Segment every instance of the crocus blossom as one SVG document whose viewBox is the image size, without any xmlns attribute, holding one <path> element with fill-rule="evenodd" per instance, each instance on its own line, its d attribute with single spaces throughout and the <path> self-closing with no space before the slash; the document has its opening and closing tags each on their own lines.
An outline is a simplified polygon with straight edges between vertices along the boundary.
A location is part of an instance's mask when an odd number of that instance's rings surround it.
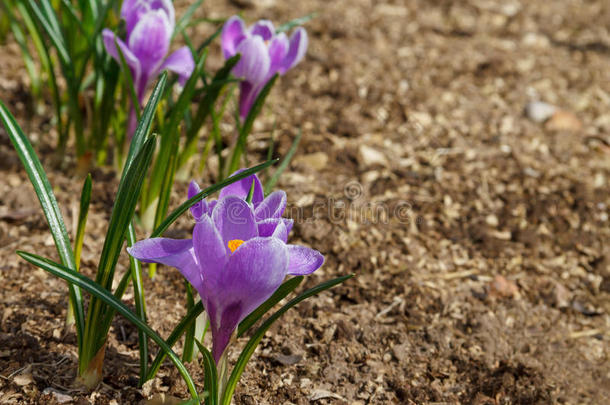
<svg viewBox="0 0 610 405">
<path fill-rule="evenodd" d="M 102 33 L 105 47 L 108 53 L 120 63 L 121 59 L 118 51 L 117 44 L 131 72 L 138 101 L 142 105 L 147 87 L 163 70 L 167 69 L 178 74 L 180 82 L 183 86 L 194 70 L 194 60 L 188 47 L 184 46 L 167 56 L 169 50 L 170 42 L 175 26 L 175 11 L 171 0 L 124 0 L 121 9 L 121 17 L 126 23 L 126 36 L 125 41 L 118 37 L 109 29 L 104 29 Z M 130 134 L 135 128 L 135 116 L 132 110 Z"/>
<path fill-rule="evenodd" d="M 233 16 L 225 22 L 221 35 L 221 40 L 224 57 L 227 59 L 237 54 L 241 55 L 240 60 L 233 69 L 233 75 L 244 80 L 240 84 L 240 98 L 239 107 L 242 120 L 246 117 L 258 95 L 268 81 L 277 73 L 282 75 L 301 61 L 306 53 L 308 42 L 307 34 L 304 28 L 298 27 L 289 38 L 282 32 L 277 34 L 272 23 L 267 20 L 261 20 L 247 29 L 244 22 L 239 16 Z"/>
<path fill-rule="evenodd" d="M 154 262 L 176 267 L 199 293 L 210 320 L 212 335 L 212 354 L 217 363 L 224 352 L 232 334 L 242 320 L 275 292 L 287 275 L 307 275 L 318 269 L 324 262 L 323 256 L 316 250 L 306 247 L 287 243 L 288 234 L 292 225 L 292 221 L 281 217 L 286 207 L 286 194 L 282 191 L 276 191 L 265 198 L 259 179 L 254 174 L 223 189 L 217 202 L 202 201 L 190 209 L 197 221 L 191 239 L 180 240 L 164 238 L 153 238 L 140 241 L 127 250 L 132 256 L 144 262 Z M 189 198 L 199 193 L 199 186 L 193 182 L 189 188 Z M 254 182 L 254 192 L 250 203 L 245 200 Z"/>
</svg>

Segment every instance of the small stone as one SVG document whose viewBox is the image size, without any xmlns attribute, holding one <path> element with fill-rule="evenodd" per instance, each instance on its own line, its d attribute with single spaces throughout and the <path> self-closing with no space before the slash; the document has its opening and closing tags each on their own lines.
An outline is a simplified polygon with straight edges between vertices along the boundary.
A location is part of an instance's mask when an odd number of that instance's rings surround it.
<svg viewBox="0 0 610 405">
<path fill-rule="evenodd" d="M 518 287 L 513 281 L 509 280 L 504 277 L 500 275 L 496 275 L 489 285 L 489 294 L 491 297 L 502 298 L 517 298 L 520 296 Z"/>
<path fill-rule="evenodd" d="M 60 404 L 73 402 L 72 401 L 74 400 L 71 396 L 61 392 L 53 388 L 49 387 L 48 387 L 43 390 L 42 394 L 44 395 L 51 394 L 56 402 Z"/>
<path fill-rule="evenodd" d="M 525 107 L 525 115 L 531 120 L 539 123 L 544 122 L 553 116 L 557 111 L 557 107 L 547 103 L 539 101 L 529 102 Z"/>
<path fill-rule="evenodd" d="M 565 287 L 561 283 L 556 283 L 554 292 L 555 294 L 555 301 L 558 308 L 565 308 L 569 307 L 572 296 L 572 293 Z"/>
<path fill-rule="evenodd" d="M 361 162 L 364 166 L 368 166 L 379 165 L 386 166 L 388 162 L 386 156 L 381 152 L 375 149 L 365 145 L 361 145 L 359 149 L 360 154 Z"/>
<path fill-rule="evenodd" d="M 499 221 L 496 215 L 491 214 L 486 217 L 485 221 L 487 224 L 488 225 L 492 227 L 496 227 L 499 225 Z"/>
<path fill-rule="evenodd" d="M 576 132 L 582 130 L 582 124 L 576 115 L 570 112 L 563 110 L 559 110 L 553 114 L 551 118 L 546 122 L 545 127 L 547 130 L 554 131 L 565 131 Z"/>
<path fill-rule="evenodd" d="M 327 165 L 329 158 L 327 154 L 323 152 L 312 153 L 307 155 L 301 156 L 296 159 L 296 163 L 303 165 L 317 171 L 321 170 Z"/>
<path fill-rule="evenodd" d="M 13 382 L 18 385 L 21 386 L 25 386 L 30 384 L 34 382 L 31 374 L 29 373 L 25 373 L 17 375 L 13 378 Z"/>
<path fill-rule="evenodd" d="M 273 357 L 275 361 L 285 366 L 288 366 L 296 364 L 302 360 L 302 356 L 298 355 L 288 355 L 278 354 Z"/>
<path fill-rule="evenodd" d="M 409 118 L 413 121 L 419 123 L 422 127 L 426 128 L 432 125 L 433 123 L 433 119 L 431 115 L 426 112 L 420 112 L 414 111 L 416 112 L 412 112 L 408 113 Z"/>
<path fill-rule="evenodd" d="M 392 351 L 393 354 L 400 363 L 406 363 L 408 359 L 409 355 L 409 344 L 407 343 L 401 343 L 403 344 L 398 344 L 393 346 Z"/>
</svg>

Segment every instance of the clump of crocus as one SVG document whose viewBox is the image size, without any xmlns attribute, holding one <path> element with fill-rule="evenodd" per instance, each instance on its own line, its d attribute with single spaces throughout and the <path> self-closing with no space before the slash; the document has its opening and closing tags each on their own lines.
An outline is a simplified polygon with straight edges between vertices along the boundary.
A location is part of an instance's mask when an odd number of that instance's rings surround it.
<svg viewBox="0 0 610 405">
<path fill-rule="evenodd" d="M 138 242 L 127 251 L 140 261 L 159 263 L 176 267 L 199 293 L 210 320 L 212 335 L 212 353 L 214 360 L 218 363 L 239 323 L 277 290 L 287 275 L 304 275 L 312 273 L 323 264 L 324 258 L 318 251 L 307 247 L 287 244 L 288 235 L 292 227 L 292 220 L 281 218 L 286 206 L 286 195 L 284 191 L 275 191 L 265 198 L 259 179 L 254 174 L 223 189 L 217 202 L 202 201 L 190 209 L 196 220 L 192 239 L 179 240 L 164 238 L 152 238 Z M 194 181 L 189 189 L 189 197 L 196 195 L 200 189 Z"/>
<path fill-rule="evenodd" d="M 105 47 L 108 53 L 121 64 L 121 60 L 116 44 L 119 48 L 130 69 L 138 101 L 142 105 L 146 90 L 149 84 L 154 81 L 163 70 L 167 69 L 178 74 L 180 82 L 183 86 L 194 70 L 194 61 L 190 49 L 185 46 L 180 48 L 167 57 L 170 42 L 175 26 L 175 12 L 171 0 L 125 0 L 122 5 L 120 14 L 126 25 L 126 36 L 125 41 L 117 37 L 110 29 L 104 29 L 102 34 Z M 130 134 L 136 128 L 133 111 L 130 126 Z"/>
<path fill-rule="evenodd" d="M 247 29 L 244 22 L 239 16 L 233 16 L 227 20 L 223 28 L 221 36 L 223 55 L 227 59 L 241 53 L 241 58 L 233 70 L 233 74 L 243 80 L 240 85 L 240 100 L 239 104 L 240 116 L 243 120 L 250 110 L 258 95 L 265 85 L 276 73 L 282 75 L 301 61 L 306 52 L 308 43 L 307 33 L 304 28 L 298 27 L 289 38 L 282 32 L 277 34 L 272 23 L 267 20 L 261 20 Z"/>
</svg>

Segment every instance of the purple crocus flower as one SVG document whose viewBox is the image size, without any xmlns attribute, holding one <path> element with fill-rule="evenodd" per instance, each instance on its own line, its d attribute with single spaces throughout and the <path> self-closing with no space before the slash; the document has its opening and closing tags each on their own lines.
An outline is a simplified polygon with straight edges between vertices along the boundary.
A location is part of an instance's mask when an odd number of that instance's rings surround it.
<svg viewBox="0 0 610 405">
<path fill-rule="evenodd" d="M 308 39 L 307 34 L 304 28 L 298 27 L 289 38 L 283 33 L 276 33 L 273 24 L 267 20 L 261 20 L 247 29 L 244 22 L 239 16 L 233 16 L 226 21 L 221 34 L 221 40 L 224 57 L 227 59 L 237 54 L 241 54 L 240 60 L 234 68 L 232 73 L 237 77 L 243 79 L 240 85 L 240 116 L 243 120 L 247 115 L 258 95 L 268 81 L 278 72 L 281 76 L 301 61 L 307 51 Z"/>
<path fill-rule="evenodd" d="M 105 47 L 108 53 L 120 63 L 120 57 L 116 45 L 118 45 L 131 72 L 138 101 L 142 105 L 147 86 L 164 70 L 167 69 L 178 74 L 180 82 L 183 86 L 193 72 L 194 62 L 192 55 L 188 47 L 182 47 L 168 56 L 170 42 L 175 26 L 175 12 L 171 0 L 124 0 L 121 9 L 121 18 L 125 20 L 127 33 L 124 41 L 108 29 L 104 29 L 102 33 Z M 130 118 L 130 135 L 135 129 L 135 113 L 133 109 Z"/>
<path fill-rule="evenodd" d="M 254 174 L 223 189 L 216 204 L 204 201 L 192 207 L 192 212 L 197 220 L 192 239 L 179 240 L 164 238 L 153 238 L 140 241 L 127 250 L 132 256 L 144 262 L 154 262 L 176 267 L 199 293 L 210 320 L 213 344 L 212 351 L 214 359 L 218 363 L 228 344 L 232 334 L 240 322 L 274 293 L 287 275 L 304 275 L 312 273 L 323 264 L 324 258 L 318 251 L 304 246 L 287 244 L 288 234 L 293 222 L 281 217 L 286 205 L 285 192 L 277 191 L 264 198 L 260 182 Z M 251 204 L 244 200 L 254 181 L 254 193 Z M 191 197 L 200 190 L 194 181 L 188 191 Z"/>
</svg>

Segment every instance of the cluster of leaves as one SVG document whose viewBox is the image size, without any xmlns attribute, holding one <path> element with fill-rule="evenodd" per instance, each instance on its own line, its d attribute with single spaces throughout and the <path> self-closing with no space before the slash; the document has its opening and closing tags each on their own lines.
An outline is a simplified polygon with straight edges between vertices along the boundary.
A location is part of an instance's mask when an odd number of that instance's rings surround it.
<svg viewBox="0 0 610 405">
<path fill-rule="evenodd" d="M 84 178 L 76 234 L 71 244 L 62 215 L 45 172 L 31 144 L 5 105 L 0 100 L 0 118 L 27 172 L 45 214 L 60 260 L 56 262 L 28 252 L 17 252 L 27 261 L 68 282 L 70 303 L 67 323 L 73 323 L 76 330 L 79 359 L 79 377 L 86 386 L 95 386 L 100 380 L 106 342 L 113 317 L 118 313 L 134 324 L 139 330 L 140 384 L 154 378 L 164 359 L 169 357 L 181 374 L 195 402 L 204 397 L 207 404 L 229 404 L 236 385 L 248 361 L 267 329 L 287 310 L 307 298 L 346 280 L 349 276 L 329 281 L 306 291 L 290 301 L 266 319 L 252 334 L 229 376 L 226 369 L 218 371 L 209 351 L 200 344 L 209 325 L 198 328 L 197 321 L 204 310 L 201 302 L 195 303 L 191 287 L 187 284 L 187 314 L 165 340 L 148 326 L 141 263 L 130 257 L 130 269 L 122 275 L 114 290 L 117 263 L 125 245 L 135 244 L 135 224 L 140 223 L 154 237 L 162 235 L 177 218 L 198 202 L 225 186 L 273 165 L 273 142 L 268 150 L 269 161 L 229 177 L 245 160 L 247 138 L 277 78 L 273 77 L 260 92 L 244 121 L 234 114 L 238 135 L 233 149 L 226 153 L 220 126 L 233 95 L 236 80 L 230 74 L 241 56 L 235 55 L 213 74 L 205 70 L 209 44 L 221 33 L 221 27 L 196 47 L 185 31 L 203 0 L 196 0 L 177 22 L 174 35 L 180 34 L 192 53 L 195 65 L 192 75 L 178 93 L 174 91 L 176 78 L 162 73 L 144 109 L 140 111 L 132 77 L 123 55 L 119 64 L 107 54 L 100 33 L 105 26 L 117 26 L 118 35 L 126 28 L 117 22 L 119 2 L 115 0 L 0 0 L 0 41 L 10 32 L 20 47 L 35 102 L 51 98 L 58 133 L 57 156 L 62 159 L 73 139 L 76 155 L 82 165 L 110 163 L 111 156 L 121 175 L 94 280 L 78 273 L 92 189 L 92 176 Z M 195 170 L 202 171 L 212 148 L 219 162 L 218 181 L 169 213 L 170 195 L 177 175 L 182 171 L 190 175 L 195 155 L 200 163 Z M 286 281 L 277 292 L 239 324 L 237 336 L 241 336 L 300 284 L 304 277 L 300 276 Z M 195 358 L 198 352 L 202 353 L 206 395 L 200 396 L 184 364 Z M 269 192 L 295 152 L 300 138 L 299 133 L 285 158 L 265 186 L 265 192 Z M 126 133 L 129 105 L 135 106 L 138 124 L 132 138 Z M 121 299 L 130 284 L 134 290 L 135 312 L 122 303 Z M 155 342 L 160 349 L 153 362 L 149 364 L 148 339 Z M 186 339 L 181 359 L 171 348 L 183 335 Z M 291 21 L 277 31 L 305 22 L 308 18 Z M 85 306 L 83 290 L 90 294 L 89 304 Z M 201 142 L 203 129 L 209 135 Z"/>
</svg>

